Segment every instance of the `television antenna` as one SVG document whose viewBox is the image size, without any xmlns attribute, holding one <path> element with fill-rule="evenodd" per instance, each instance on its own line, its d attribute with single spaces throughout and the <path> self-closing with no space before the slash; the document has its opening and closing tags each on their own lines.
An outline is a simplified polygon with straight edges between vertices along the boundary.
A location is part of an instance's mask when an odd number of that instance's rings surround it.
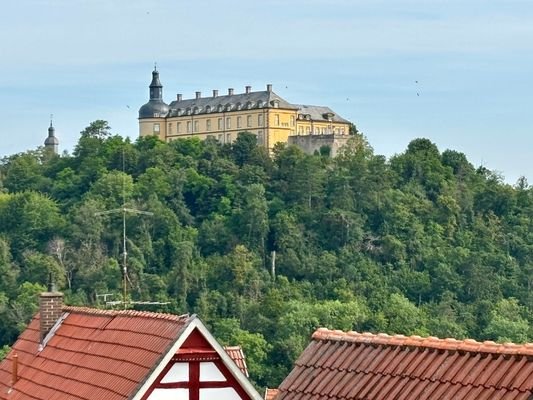
<svg viewBox="0 0 533 400">
<path fill-rule="evenodd" d="M 126 219 L 127 214 L 153 216 L 153 212 L 144 211 L 126 207 L 125 178 L 125 161 L 124 148 L 122 154 L 122 170 L 123 174 L 122 179 L 122 206 L 118 208 L 100 212 L 96 212 L 94 216 L 103 216 L 115 214 L 122 214 L 122 294 L 122 300 L 116 301 L 107 301 L 108 294 L 104 295 L 104 300 L 107 306 L 123 305 L 125 310 L 129 304 L 130 305 L 140 304 L 147 305 L 160 305 L 169 304 L 169 302 L 134 301 L 128 301 L 127 295 L 128 293 L 128 284 L 129 278 L 128 274 L 127 251 L 127 228 Z"/>
</svg>

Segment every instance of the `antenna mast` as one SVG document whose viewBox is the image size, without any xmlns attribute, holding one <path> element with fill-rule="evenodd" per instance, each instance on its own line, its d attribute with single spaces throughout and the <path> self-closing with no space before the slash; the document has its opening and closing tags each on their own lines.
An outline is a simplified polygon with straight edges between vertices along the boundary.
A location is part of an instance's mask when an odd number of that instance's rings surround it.
<svg viewBox="0 0 533 400">
<path fill-rule="evenodd" d="M 122 179 L 122 207 L 106 211 L 98 212 L 93 215 L 98 216 L 122 213 L 122 250 L 123 248 L 122 257 L 122 301 L 114 301 L 106 302 L 107 305 L 115 305 L 122 304 L 126 310 L 128 304 L 166 304 L 168 303 L 154 302 L 135 302 L 127 300 L 127 293 L 128 287 L 127 283 L 128 279 L 127 258 L 126 214 L 133 214 L 153 216 L 153 213 L 126 207 L 125 175 L 125 154 L 123 148 L 122 153 L 122 170 L 123 174 Z"/>
</svg>

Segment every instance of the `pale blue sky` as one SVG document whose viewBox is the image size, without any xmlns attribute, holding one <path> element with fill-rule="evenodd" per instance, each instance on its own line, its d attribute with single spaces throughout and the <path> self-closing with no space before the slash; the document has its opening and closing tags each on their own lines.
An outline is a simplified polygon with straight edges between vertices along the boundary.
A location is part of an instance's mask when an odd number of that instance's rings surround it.
<svg viewBox="0 0 533 400">
<path fill-rule="evenodd" d="M 533 0 L 248 0 L 203 1 L 161 0 L 20 0 L 16 2 L 2 2 L 2 23 L 0 27 L 0 118 L 2 122 L 0 156 L 32 149 L 42 144 L 46 136 L 49 114 L 53 113 L 61 149 L 71 150 L 83 128 L 96 119 L 106 119 L 116 133 L 134 138 L 138 135 L 137 110 L 147 99 L 153 61 L 158 63 L 166 102 L 172 101 L 177 92 L 191 98 L 197 89 L 207 95 L 213 89 L 242 91 L 248 83 L 257 91 L 272 82 L 276 92 L 290 102 L 331 106 L 340 115 L 353 121 L 365 133 L 376 152 L 387 156 L 404 151 L 409 141 L 417 137 L 428 137 L 442 149 L 450 148 L 464 152 L 472 162 L 501 172 L 510 184 L 523 174 L 533 182 L 533 112 Z"/>
</svg>

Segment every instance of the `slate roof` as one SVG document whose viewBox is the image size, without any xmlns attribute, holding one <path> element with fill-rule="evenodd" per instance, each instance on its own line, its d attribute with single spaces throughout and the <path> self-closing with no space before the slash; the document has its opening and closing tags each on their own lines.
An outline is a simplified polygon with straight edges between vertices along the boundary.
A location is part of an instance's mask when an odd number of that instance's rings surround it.
<svg viewBox="0 0 533 400">
<path fill-rule="evenodd" d="M 302 105 L 297 105 L 293 105 L 298 108 L 298 114 L 309 115 L 311 120 L 316 121 L 328 121 L 325 115 L 330 113 L 332 116 L 331 120 L 334 122 L 351 123 L 345 119 L 334 113 L 332 109 L 328 107 L 324 106 Z"/>
<path fill-rule="evenodd" d="M 249 377 L 249 375 L 246 362 L 245 360 L 245 356 L 241 347 L 239 346 L 227 346 L 223 348 L 226 352 L 239 368 L 243 374 L 247 377 Z"/>
<path fill-rule="evenodd" d="M 294 369 L 280 386 L 276 400 L 324 399 L 385 400 L 474 400 L 533 400 L 533 344 L 497 344 L 493 342 L 479 342 L 469 339 L 463 341 L 452 339 L 425 338 L 410 336 L 333 331 L 321 328 L 313 334 L 312 341 L 296 362 Z"/>
<path fill-rule="evenodd" d="M 136 311 L 115 311 L 73 307 L 64 307 L 63 320 L 43 349 L 39 352 L 39 314 L 35 317 L 14 345 L 8 357 L 0 363 L 0 399 L 18 400 L 23 399 L 41 399 L 51 400 L 62 399 L 83 400 L 101 399 L 112 400 L 129 398 L 139 387 L 180 335 L 182 331 L 195 317 Z M 12 389 L 8 386 L 12 375 L 12 360 L 15 352 L 18 356 L 19 379 Z"/>
<path fill-rule="evenodd" d="M 274 107 L 274 102 L 278 101 L 278 108 L 285 109 L 296 109 L 297 107 L 289 103 L 272 91 L 259 91 L 255 92 L 229 95 L 224 95 L 213 97 L 205 97 L 172 101 L 169 105 L 170 111 L 168 117 L 188 115 L 188 110 L 191 115 L 234 111 L 239 110 L 267 108 Z"/>
</svg>

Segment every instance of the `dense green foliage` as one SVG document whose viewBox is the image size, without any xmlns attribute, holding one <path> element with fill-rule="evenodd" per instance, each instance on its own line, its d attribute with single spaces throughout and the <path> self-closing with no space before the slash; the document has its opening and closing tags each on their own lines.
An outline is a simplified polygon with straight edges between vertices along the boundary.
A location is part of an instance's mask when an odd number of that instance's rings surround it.
<svg viewBox="0 0 533 400">
<path fill-rule="evenodd" d="M 375 154 L 363 137 L 355 133 L 343 153 L 334 159 L 321 155 L 306 155 L 296 147 L 277 146 L 272 157 L 254 144 L 252 135 L 243 133 L 233 145 L 221 145 L 213 140 L 178 140 L 167 144 L 150 137 L 132 143 L 112 134 L 105 121 L 97 121 L 84 130 L 72 155 L 55 156 L 40 150 L 6 157 L 0 166 L 0 331 L 0 345 L 10 344 L 36 310 L 36 298 L 51 272 L 71 305 L 104 306 L 97 294 L 115 293 L 114 300 L 120 300 L 121 274 L 121 216 L 94 213 L 121 207 L 124 198 L 128 207 L 151 211 L 154 216 L 132 215 L 127 219 L 130 294 L 133 299 L 171 302 L 153 310 L 177 313 L 196 312 L 223 343 L 243 345 L 253 377 L 258 384 L 276 386 L 308 342 L 311 332 L 319 326 L 339 329 L 523 342 L 533 338 L 533 190 L 523 178 L 513 187 L 485 168 L 475 169 L 461 153 L 449 150 L 441 152 L 427 139 L 412 140 L 405 152 L 388 159 Z"/>
</svg>

